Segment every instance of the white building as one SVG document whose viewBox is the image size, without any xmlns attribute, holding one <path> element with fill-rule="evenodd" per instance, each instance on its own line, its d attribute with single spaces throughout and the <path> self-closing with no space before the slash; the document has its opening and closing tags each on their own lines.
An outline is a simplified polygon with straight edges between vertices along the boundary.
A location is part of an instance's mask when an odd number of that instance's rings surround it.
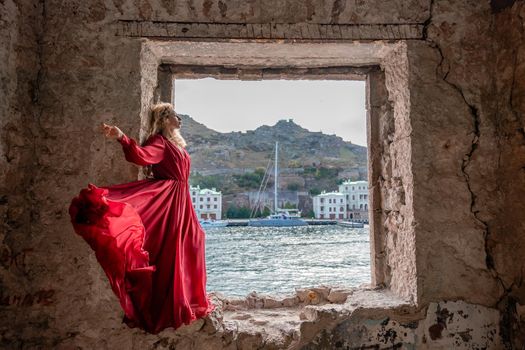
<svg viewBox="0 0 525 350">
<path fill-rule="evenodd" d="M 316 218 L 321 219 L 347 219 L 346 210 L 346 199 L 344 194 L 336 192 L 327 192 L 329 193 L 323 191 L 322 193 L 318 195 L 313 197 L 313 210 Z"/>
<path fill-rule="evenodd" d="M 345 195 L 346 203 L 346 213 L 348 218 L 355 221 L 364 222 L 368 222 L 368 210 L 369 202 L 368 181 L 344 181 L 339 187 L 339 192 Z"/>
<path fill-rule="evenodd" d="M 202 189 L 198 186 L 196 187 L 190 187 L 190 192 L 194 209 L 195 209 L 198 218 L 208 220 L 220 220 L 222 217 L 222 193 L 214 188 L 210 189 Z"/>
</svg>

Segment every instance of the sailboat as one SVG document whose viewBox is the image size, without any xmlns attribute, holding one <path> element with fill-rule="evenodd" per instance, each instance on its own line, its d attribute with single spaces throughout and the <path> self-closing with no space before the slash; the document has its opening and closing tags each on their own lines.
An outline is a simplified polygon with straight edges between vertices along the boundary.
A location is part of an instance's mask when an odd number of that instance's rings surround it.
<svg viewBox="0 0 525 350">
<path fill-rule="evenodd" d="M 278 208 L 278 142 L 276 142 L 275 147 L 274 177 L 274 210 L 272 214 L 265 218 L 259 219 L 252 219 L 248 222 L 248 226 L 259 227 L 267 226 L 265 227 L 303 226 L 309 225 L 308 223 L 300 217 L 300 212 L 296 209 L 283 209 Z"/>
</svg>

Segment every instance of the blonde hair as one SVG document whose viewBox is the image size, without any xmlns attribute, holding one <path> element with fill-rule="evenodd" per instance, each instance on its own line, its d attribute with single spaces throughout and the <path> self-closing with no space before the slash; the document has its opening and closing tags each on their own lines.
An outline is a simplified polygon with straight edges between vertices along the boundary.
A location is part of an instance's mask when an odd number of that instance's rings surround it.
<svg viewBox="0 0 525 350">
<path fill-rule="evenodd" d="M 167 130 L 165 127 L 165 123 L 167 119 L 170 115 L 177 115 L 173 107 L 170 103 L 159 103 L 151 106 L 150 119 L 150 130 L 148 138 L 153 135 L 157 134 L 161 134 L 170 141 L 176 145 L 183 148 L 188 144 L 186 142 L 180 133 L 180 129 L 175 129 Z"/>
</svg>

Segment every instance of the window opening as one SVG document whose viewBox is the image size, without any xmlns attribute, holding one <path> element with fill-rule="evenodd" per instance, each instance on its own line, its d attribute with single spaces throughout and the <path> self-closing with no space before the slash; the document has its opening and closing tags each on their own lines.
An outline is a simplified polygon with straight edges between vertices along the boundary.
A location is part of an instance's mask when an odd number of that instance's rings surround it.
<svg viewBox="0 0 525 350">
<path fill-rule="evenodd" d="M 354 202 L 356 187 L 367 191 L 367 177 L 365 115 L 365 83 L 361 81 L 334 81 L 333 91 L 345 90 L 344 84 L 359 83 L 361 104 L 356 109 L 343 105 L 332 106 L 314 116 L 323 125 L 330 125 L 330 115 L 341 109 L 346 112 L 346 129 L 354 129 L 361 122 L 363 139 L 357 142 L 348 137 L 338 141 L 341 125 L 338 129 L 323 129 L 301 124 L 298 113 L 281 111 L 275 120 L 267 120 L 255 113 L 260 106 L 277 103 L 277 99 L 255 91 L 251 109 L 246 109 L 243 117 L 237 117 L 232 124 L 226 125 L 234 106 L 241 103 L 240 92 L 268 81 L 253 81 L 202 79 L 178 79 L 175 75 L 174 102 L 178 113 L 183 115 L 183 135 L 189 143 L 188 150 L 192 157 L 191 185 L 204 191 L 212 188 L 218 192 L 220 214 L 211 216 L 198 209 L 197 216 L 205 219 L 216 218 L 217 227 L 205 227 L 207 243 L 208 289 L 219 291 L 231 296 L 243 296 L 253 290 L 266 293 L 290 293 L 296 287 L 316 286 L 323 284 L 348 287 L 370 282 L 370 255 L 368 217 L 362 202 L 356 211 L 356 203 L 348 203 L 350 196 Z M 277 209 L 301 210 L 301 217 L 312 222 L 335 221 L 334 225 L 311 225 L 293 228 L 273 227 L 266 228 L 242 226 L 247 220 L 272 214 L 275 203 L 271 189 L 274 181 L 268 174 L 268 162 L 275 153 L 274 142 L 281 142 L 277 198 Z M 306 156 L 299 153 L 292 144 L 303 142 L 308 149 Z M 323 149 L 332 149 L 331 141 L 339 147 L 332 156 L 320 155 Z M 210 105 L 214 117 L 207 117 L 202 105 Z M 257 120 L 259 124 L 241 127 L 246 120 Z M 365 223 L 364 228 L 350 228 L 349 223 Z M 265 191 L 257 191 L 267 176 Z M 277 83 L 297 83 L 297 80 L 278 80 Z M 297 101 L 308 102 L 313 99 L 303 96 Z M 354 141 L 346 147 L 341 146 L 341 141 Z M 321 206 L 328 194 L 327 203 L 337 206 Z M 317 89 L 319 99 L 327 90 Z M 227 86 L 233 83 L 239 84 L 236 90 Z M 363 186 L 349 186 L 360 180 Z M 294 133 L 304 134 L 292 141 Z M 221 226 L 226 221 L 237 226 Z M 346 99 L 352 94 L 348 88 Z M 313 80 L 300 82 L 317 83 Z M 310 157 L 312 162 L 304 161 Z"/>
</svg>

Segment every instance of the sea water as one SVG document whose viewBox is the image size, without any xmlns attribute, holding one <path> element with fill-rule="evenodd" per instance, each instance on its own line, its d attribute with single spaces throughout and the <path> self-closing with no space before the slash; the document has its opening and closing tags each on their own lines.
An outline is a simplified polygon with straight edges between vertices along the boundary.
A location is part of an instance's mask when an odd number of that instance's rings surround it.
<svg viewBox="0 0 525 350">
<path fill-rule="evenodd" d="M 281 227 L 236 227 L 206 228 L 207 292 L 218 291 L 227 296 L 244 296 L 253 291 L 266 294 L 292 294 L 296 288 L 312 287 L 321 285 L 351 287 L 370 282 L 370 259 L 369 230 L 368 226 L 360 229 L 343 227 L 335 225 L 321 226 Z"/>
</svg>

